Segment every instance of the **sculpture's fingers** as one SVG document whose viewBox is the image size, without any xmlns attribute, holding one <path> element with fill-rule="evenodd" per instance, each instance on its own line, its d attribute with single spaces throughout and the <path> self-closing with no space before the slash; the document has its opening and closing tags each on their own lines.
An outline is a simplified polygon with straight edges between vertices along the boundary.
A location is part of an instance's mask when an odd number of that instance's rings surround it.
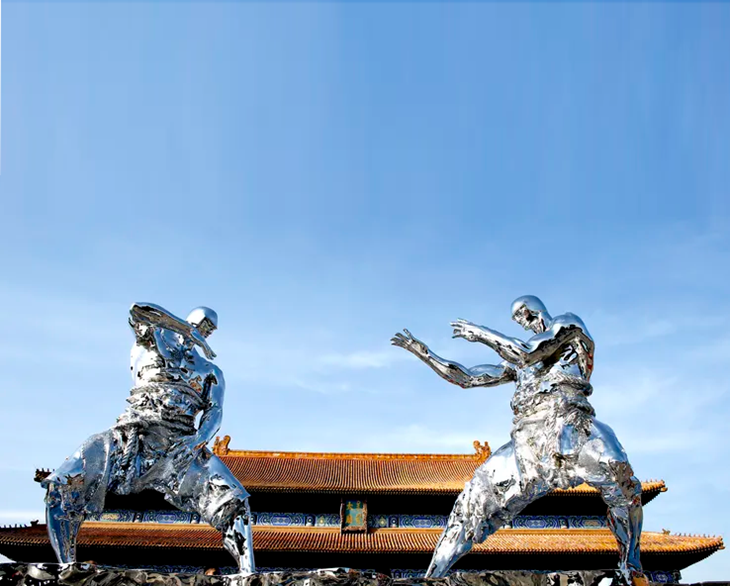
<svg viewBox="0 0 730 586">
<path fill-rule="evenodd" d="M 404 332 L 407 337 L 412 339 L 413 337 L 413 336 L 409 330 L 404 328 Z"/>
</svg>

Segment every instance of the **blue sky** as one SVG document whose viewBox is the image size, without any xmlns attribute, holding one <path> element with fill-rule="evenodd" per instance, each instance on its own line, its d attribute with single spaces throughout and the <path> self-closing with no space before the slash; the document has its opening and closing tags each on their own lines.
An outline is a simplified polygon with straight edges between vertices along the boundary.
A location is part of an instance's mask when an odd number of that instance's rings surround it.
<svg viewBox="0 0 730 586">
<path fill-rule="evenodd" d="M 570 311 L 581 315 L 597 342 L 593 402 L 600 418 L 614 427 L 641 479 L 663 478 L 670 489 L 645 509 L 645 529 L 729 535 L 730 476 L 727 433 L 730 347 L 730 164 L 730 6 L 719 4 L 366 4 L 129 2 L 3 3 L 2 123 L 2 255 L 0 368 L 4 373 L 0 438 L 0 523 L 42 518 L 42 490 L 31 480 L 35 467 L 55 467 L 86 437 L 109 426 L 124 407 L 129 385 L 127 309 L 134 300 L 154 301 L 181 315 L 201 303 L 217 309 L 221 327 L 210 340 L 228 380 L 223 430 L 239 449 L 470 453 L 475 438 L 497 447 L 509 439 L 511 386 L 467 391 L 449 385 L 387 340 L 405 326 L 442 354 L 469 365 L 497 361 L 487 349 L 450 338 L 449 322 L 460 316 L 514 335 L 525 335 L 509 319 L 509 303 L 522 293 L 540 295 L 554 314 Z M 729 579 L 730 555 L 724 550 L 683 573 L 686 581 Z"/>
</svg>

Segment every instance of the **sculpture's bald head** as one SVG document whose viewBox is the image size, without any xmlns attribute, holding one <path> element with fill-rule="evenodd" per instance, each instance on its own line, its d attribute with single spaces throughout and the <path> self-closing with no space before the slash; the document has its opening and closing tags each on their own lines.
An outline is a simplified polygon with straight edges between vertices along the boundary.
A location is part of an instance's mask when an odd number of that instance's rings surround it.
<svg viewBox="0 0 730 586">
<path fill-rule="evenodd" d="M 512 319 L 522 326 L 525 330 L 531 330 L 536 333 L 543 333 L 547 328 L 547 324 L 551 321 L 551 317 L 542 301 L 537 297 L 530 295 L 526 295 L 516 299 L 512 304 L 511 311 L 512 315 Z"/>
<path fill-rule="evenodd" d="M 211 333 L 217 329 L 218 321 L 218 317 L 216 312 L 209 308 L 201 306 L 192 310 L 186 319 L 187 322 L 196 327 L 203 337 L 207 338 Z"/>
</svg>

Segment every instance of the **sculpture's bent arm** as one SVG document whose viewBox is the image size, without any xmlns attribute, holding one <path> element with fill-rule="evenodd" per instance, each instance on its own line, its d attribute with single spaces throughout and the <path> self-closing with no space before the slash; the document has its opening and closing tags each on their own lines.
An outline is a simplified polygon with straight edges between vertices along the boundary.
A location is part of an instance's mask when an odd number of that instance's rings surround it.
<svg viewBox="0 0 730 586">
<path fill-rule="evenodd" d="M 504 362 L 499 365 L 479 365 L 468 368 L 456 362 L 444 359 L 430 351 L 428 356 L 421 359 L 440 376 L 446 380 L 463 388 L 484 387 L 498 386 L 515 380 L 515 371 L 509 363 Z"/>
<path fill-rule="evenodd" d="M 425 344 L 412 336 L 408 330 L 404 330 L 405 334 L 397 333 L 390 342 L 409 351 L 425 363 L 440 376 L 449 382 L 465 388 L 495 386 L 515 380 L 516 376 L 513 366 L 506 361 L 498 365 L 481 365 L 468 368 L 456 362 L 445 359 L 432 352 Z"/>
<path fill-rule="evenodd" d="M 192 339 L 193 333 L 193 326 L 159 306 L 151 303 L 133 303 L 130 309 L 131 321 L 133 326 L 137 324 L 160 327 L 177 333 L 188 339 Z"/>
<path fill-rule="evenodd" d="M 555 319 L 547 331 L 534 336 L 525 344 L 528 349 L 523 358 L 523 364 L 530 365 L 542 361 L 556 354 L 568 343 L 579 344 L 583 346 L 591 363 L 588 371 L 592 370 L 592 357 L 594 350 L 594 342 L 580 318 L 571 314 L 566 314 Z"/>
<path fill-rule="evenodd" d="M 463 337 L 470 341 L 481 342 L 496 351 L 506 361 L 524 366 L 528 366 L 543 361 L 556 353 L 563 346 L 572 339 L 577 339 L 584 343 L 591 354 L 594 342 L 578 317 L 567 314 L 554 320 L 547 331 L 536 335 L 525 342 L 515 338 L 511 338 L 488 328 L 460 320 L 452 325 L 460 331 L 456 337 Z"/>
<path fill-rule="evenodd" d="M 215 353 L 212 352 L 206 341 L 193 325 L 179 318 L 158 305 L 150 303 L 134 303 L 130 309 L 130 322 L 138 338 L 141 336 L 141 329 L 138 325 L 162 328 L 177 333 L 187 340 L 192 342 L 201 347 L 209 358 L 215 357 Z"/>
</svg>

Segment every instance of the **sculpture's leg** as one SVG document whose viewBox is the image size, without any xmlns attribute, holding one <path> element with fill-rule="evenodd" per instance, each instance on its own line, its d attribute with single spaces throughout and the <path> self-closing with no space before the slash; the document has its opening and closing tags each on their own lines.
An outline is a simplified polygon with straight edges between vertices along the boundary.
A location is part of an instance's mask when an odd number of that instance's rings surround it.
<svg viewBox="0 0 730 586">
<path fill-rule="evenodd" d="M 634 475 L 628 462 L 611 462 L 609 466 L 613 477 L 612 481 L 599 487 L 603 499 L 609 507 L 608 514 L 609 526 L 616 539 L 619 549 L 619 570 L 626 584 L 631 584 L 635 581 L 641 582 L 643 575 L 640 560 L 640 538 L 643 520 L 643 511 L 641 501 L 641 484 Z"/>
<path fill-rule="evenodd" d="M 64 498 L 63 491 L 68 491 L 68 487 L 54 483 L 49 483 L 46 498 L 46 522 L 50 541 L 59 563 L 71 563 L 76 561 L 76 541 L 78 532 L 84 519 L 83 506 L 77 507 L 68 507 L 68 498 Z"/>
<path fill-rule="evenodd" d="M 470 551 L 474 543 L 480 543 L 515 516 L 528 504 L 543 495 L 546 491 L 537 489 L 540 483 L 525 483 L 525 478 L 520 483 L 520 474 L 515 456 L 512 441 L 499 449 L 477 469 L 472 479 L 466 485 L 465 489 L 459 496 L 450 515 L 447 525 L 439 540 L 425 577 L 445 577 L 453 564 Z M 527 491 L 523 483 L 531 487 Z"/>
<path fill-rule="evenodd" d="M 71 563 L 76 561 L 76 540 L 79 529 L 87 514 L 102 511 L 107 488 L 109 463 L 113 440 L 111 430 L 90 437 L 71 457 L 66 459 L 59 468 L 41 483 L 46 490 L 46 519 L 49 538 L 59 563 Z"/>
<path fill-rule="evenodd" d="M 228 524 L 222 532 L 224 548 L 236 559 L 241 573 L 255 573 L 255 566 L 253 550 L 252 525 L 248 499 L 245 499 L 243 509 Z"/>
<path fill-rule="evenodd" d="M 634 475 L 625 452 L 611 429 L 603 423 L 596 421 L 593 426 L 589 440 L 578 458 L 581 475 L 588 484 L 597 488 L 608 507 L 608 523 L 619 547 L 619 578 L 626 584 L 646 584 L 640 561 L 640 541 L 643 519 L 640 482 Z"/>
<path fill-rule="evenodd" d="M 467 534 L 467 526 L 468 520 L 465 516 L 465 502 L 468 498 L 467 489 L 459 495 L 449 517 L 446 528 L 439 539 L 429 566 L 426 573 L 426 577 L 440 578 L 445 576 L 448 571 L 455 562 L 471 550 L 473 543 Z"/>
<path fill-rule="evenodd" d="M 166 499 L 180 509 L 198 512 L 203 520 L 221 532 L 224 546 L 237 562 L 240 572 L 245 573 L 255 573 L 255 566 L 252 533 L 252 519 L 248 500 L 249 494 L 223 462 L 204 447 L 184 474 L 177 491 L 166 491 Z"/>
</svg>

